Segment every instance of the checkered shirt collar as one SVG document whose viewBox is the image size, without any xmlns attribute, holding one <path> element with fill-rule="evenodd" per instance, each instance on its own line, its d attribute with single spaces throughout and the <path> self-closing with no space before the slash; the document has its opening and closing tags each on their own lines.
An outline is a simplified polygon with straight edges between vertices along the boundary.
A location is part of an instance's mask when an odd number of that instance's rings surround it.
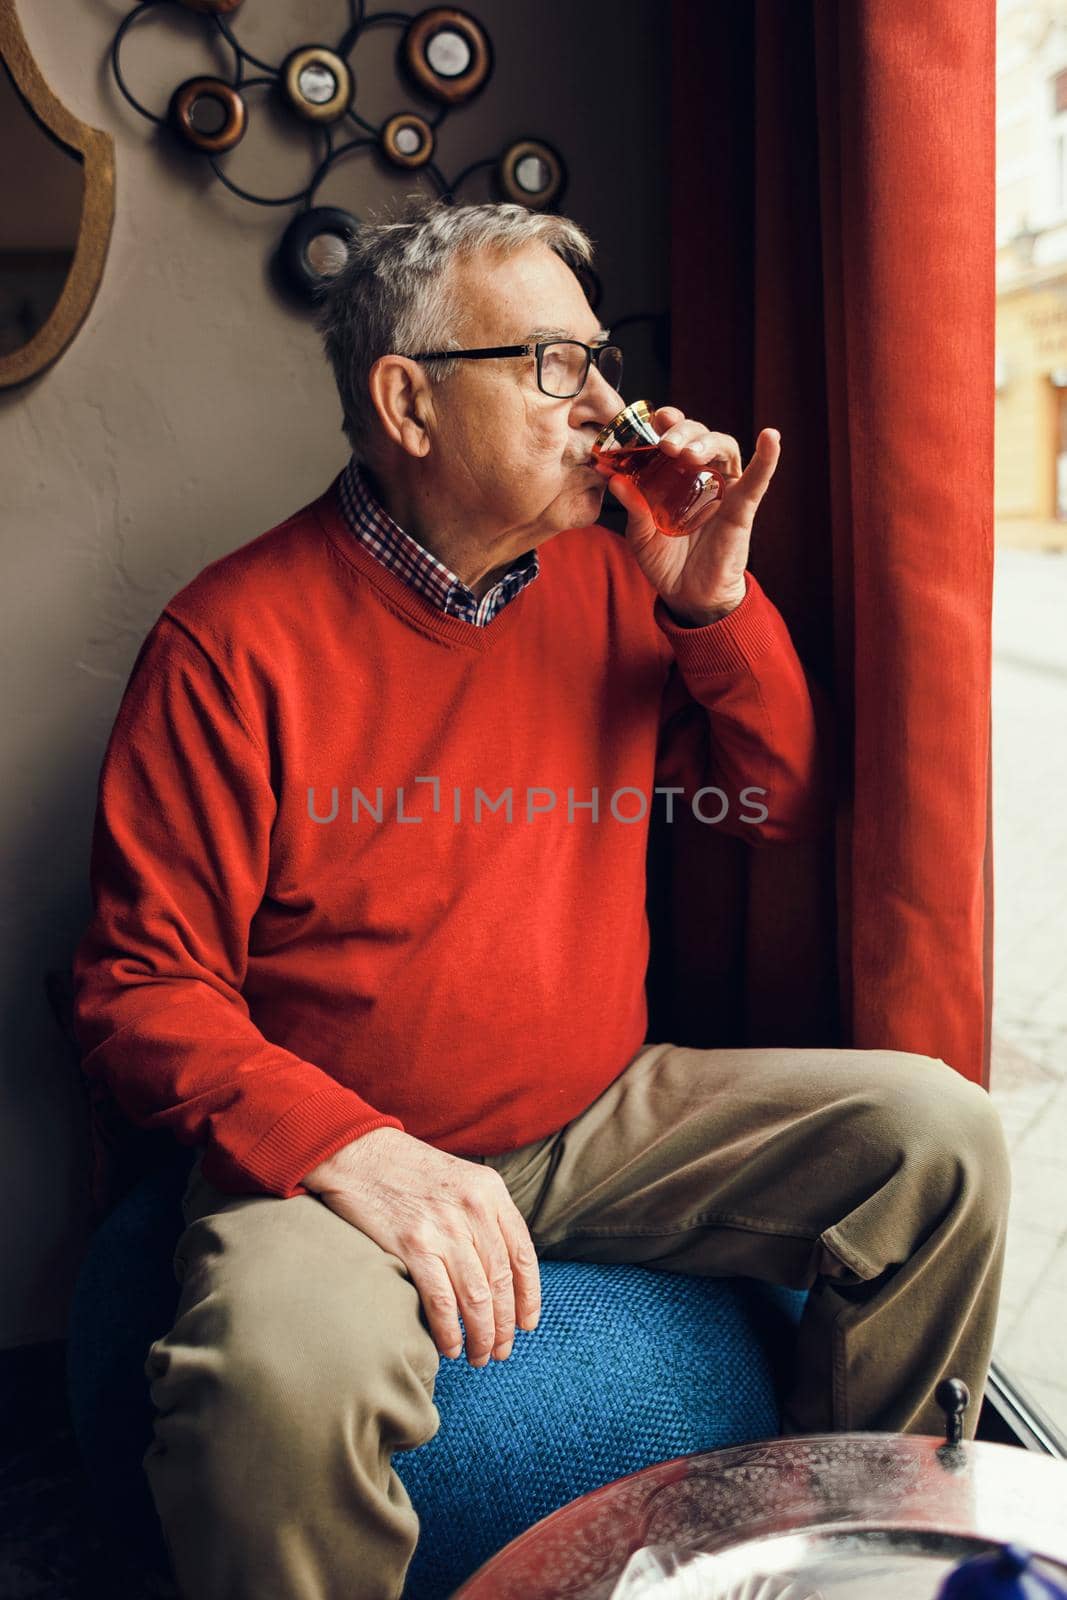
<svg viewBox="0 0 1067 1600">
<path fill-rule="evenodd" d="M 539 574 L 538 552 L 530 550 L 516 560 L 498 583 L 478 601 L 470 589 L 429 551 L 396 524 L 377 499 L 354 455 L 339 476 L 339 497 L 343 516 L 351 532 L 385 567 L 396 574 L 442 612 L 482 627 L 487 624 Z"/>
</svg>

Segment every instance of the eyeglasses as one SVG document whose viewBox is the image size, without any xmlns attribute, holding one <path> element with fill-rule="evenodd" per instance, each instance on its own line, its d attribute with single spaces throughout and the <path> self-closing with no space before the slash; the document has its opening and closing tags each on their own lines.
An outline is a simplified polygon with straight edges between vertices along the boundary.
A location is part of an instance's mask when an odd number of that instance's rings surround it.
<svg viewBox="0 0 1067 1600">
<path fill-rule="evenodd" d="M 450 350 L 422 353 L 408 358 L 417 361 L 429 361 L 463 359 L 491 359 L 534 354 L 536 358 L 538 388 L 547 396 L 560 399 L 577 397 L 585 385 L 591 365 L 595 363 L 601 375 L 611 388 L 618 390 L 622 375 L 623 357 L 621 349 L 613 344 L 590 345 L 574 340 L 555 340 L 528 344 L 461 350 Z"/>
</svg>

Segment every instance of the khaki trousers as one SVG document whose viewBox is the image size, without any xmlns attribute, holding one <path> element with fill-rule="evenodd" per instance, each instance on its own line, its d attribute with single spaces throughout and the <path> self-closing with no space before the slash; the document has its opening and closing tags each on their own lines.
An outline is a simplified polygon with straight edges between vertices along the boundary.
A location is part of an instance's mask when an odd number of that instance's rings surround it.
<svg viewBox="0 0 1067 1600">
<path fill-rule="evenodd" d="M 1009 1181 L 1003 1133 L 986 1094 L 937 1060 L 898 1052 L 841 1050 L 697 1050 L 664 1044 L 645 1047 L 594 1104 L 555 1134 L 509 1154 L 482 1158 L 502 1174 L 544 1258 L 635 1263 L 699 1275 L 742 1275 L 811 1290 L 800 1329 L 796 1384 L 785 1404 L 785 1431 L 881 1430 L 937 1433 L 942 1421 L 931 1395 L 941 1376 L 959 1375 L 970 1385 L 972 1433 L 989 1361 L 1001 1272 Z M 418 1296 L 401 1263 L 313 1197 L 225 1196 L 206 1183 L 196 1165 L 184 1200 L 186 1227 L 174 1257 L 182 1294 L 174 1327 L 151 1347 L 146 1366 L 158 1418 L 144 1465 L 185 1600 L 398 1600 L 418 1537 L 418 1519 L 391 1465 L 392 1453 L 428 1442 L 440 1424 L 432 1396 L 439 1357 L 420 1312 Z M 537 1331 L 518 1336 L 513 1361 Z"/>
</svg>

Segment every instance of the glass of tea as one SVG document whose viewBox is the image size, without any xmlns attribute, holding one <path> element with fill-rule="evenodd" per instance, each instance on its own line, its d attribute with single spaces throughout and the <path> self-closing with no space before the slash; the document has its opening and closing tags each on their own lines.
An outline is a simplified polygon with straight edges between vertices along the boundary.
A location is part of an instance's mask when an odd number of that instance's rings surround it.
<svg viewBox="0 0 1067 1600">
<path fill-rule="evenodd" d="M 643 495 L 657 530 L 671 538 L 689 534 L 693 523 L 708 506 L 723 497 L 725 481 L 721 473 L 710 466 L 698 471 L 661 451 L 658 446 L 659 437 L 652 425 L 652 408 L 646 400 L 629 403 L 597 436 L 592 447 L 592 464 L 606 478 L 618 473 L 632 479 Z"/>
</svg>

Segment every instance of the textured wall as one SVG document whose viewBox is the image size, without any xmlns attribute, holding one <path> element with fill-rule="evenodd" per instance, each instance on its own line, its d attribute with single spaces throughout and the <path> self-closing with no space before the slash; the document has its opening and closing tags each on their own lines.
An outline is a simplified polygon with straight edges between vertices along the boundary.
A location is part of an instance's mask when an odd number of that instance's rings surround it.
<svg viewBox="0 0 1067 1600">
<path fill-rule="evenodd" d="M 0 971 L 4 1116 L 0 1125 L 0 1346 L 60 1335 L 85 1226 L 85 1130 L 80 1088 L 43 996 L 43 973 L 66 965 L 89 912 L 87 867 L 95 788 L 102 754 L 137 647 L 169 597 L 210 560 L 252 538 L 318 493 L 346 458 L 335 393 L 307 319 L 278 300 L 266 269 L 270 246 L 290 212 L 252 207 L 228 195 L 195 158 L 160 146 L 154 131 L 118 97 L 105 62 L 112 32 L 129 7 L 117 0 L 19 0 L 23 27 L 47 80 L 72 111 L 116 139 L 117 215 L 105 276 L 90 318 L 60 361 L 36 382 L 0 395 L 0 500 L 5 568 L 0 645 L 8 763 L 0 802 L 5 950 Z M 527 133 L 559 144 L 572 170 L 565 206 L 600 242 L 607 317 L 666 304 L 666 9 L 635 0 L 577 6 L 570 0 L 471 0 L 494 40 L 497 66 L 489 88 L 442 131 L 441 160 L 447 174 Z M 204 27 L 167 6 L 137 25 L 125 62 L 139 98 L 160 110 L 175 82 L 222 61 L 203 45 Z M 250 50 L 274 62 L 299 43 L 337 40 L 346 19 L 344 0 L 248 0 L 235 25 Z M 232 159 L 237 180 L 281 194 L 305 182 L 310 145 L 267 113 L 261 100 L 254 128 Z M 390 59 L 397 35 L 383 28 L 356 49 L 357 105 L 374 119 L 416 103 L 396 82 Z M 319 197 L 361 212 L 397 190 L 397 182 L 364 156 L 344 162 Z M 645 334 L 635 334 L 629 394 L 666 398 Z"/>
</svg>

